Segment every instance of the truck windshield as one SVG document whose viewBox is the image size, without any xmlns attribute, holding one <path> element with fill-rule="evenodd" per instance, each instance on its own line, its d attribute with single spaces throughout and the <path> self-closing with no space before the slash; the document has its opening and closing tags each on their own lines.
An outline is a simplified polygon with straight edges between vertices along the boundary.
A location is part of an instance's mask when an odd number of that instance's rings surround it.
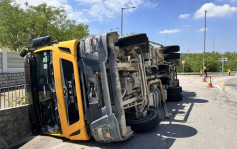
<svg viewBox="0 0 237 149">
<path fill-rule="evenodd" d="M 54 77 L 53 74 L 52 53 L 52 51 L 44 51 L 42 52 L 37 52 L 35 58 L 36 62 L 37 86 L 38 92 L 39 110 L 42 127 L 41 130 L 42 132 L 51 133 L 60 133 L 61 131 L 59 116 L 58 117 L 57 99 L 55 91 Z"/>
</svg>

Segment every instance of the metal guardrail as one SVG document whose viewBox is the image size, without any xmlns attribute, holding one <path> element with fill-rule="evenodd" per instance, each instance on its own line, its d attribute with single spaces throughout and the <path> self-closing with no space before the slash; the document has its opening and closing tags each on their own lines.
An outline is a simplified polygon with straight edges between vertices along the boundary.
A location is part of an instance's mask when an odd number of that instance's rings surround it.
<svg viewBox="0 0 237 149">
<path fill-rule="evenodd" d="M 27 99 L 23 97 L 25 97 L 25 89 L 26 85 L 24 84 L 20 85 L 12 86 L 0 88 L 0 109 L 9 108 L 9 107 L 13 107 L 17 106 L 22 105 L 22 104 L 27 102 Z"/>
</svg>

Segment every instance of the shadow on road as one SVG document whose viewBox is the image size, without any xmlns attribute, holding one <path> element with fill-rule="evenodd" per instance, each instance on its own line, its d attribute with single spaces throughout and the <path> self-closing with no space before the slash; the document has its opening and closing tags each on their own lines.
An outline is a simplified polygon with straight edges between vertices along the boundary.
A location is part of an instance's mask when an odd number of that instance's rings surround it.
<svg viewBox="0 0 237 149">
<path fill-rule="evenodd" d="M 12 145 L 9 147 L 7 148 L 12 149 L 18 149 L 22 147 L 28 142 L 34 139 L 37 135 L 32 135 L 25 138 L 22 138 L 22 140 L 20 140 L 15 144 L 17 145 Z"/>
<path fill-rule="evenodd" d="M 227 84 L 225 84 L 225 86 L 236 87 L 237 87 L 237 84 L 229 83 Z"/>
<path fill-rule="evenodd" d="M 169 120 L 171 124 L 173 122 L 178 122 L 185 123 L 187 121 L 190 114 L 194 105 L 194 104 L 198 104 L 210 102 L 208 100 L 202 99 L 198 99 L 194 97 L 196 97 L 196 93 L 194 92 L 190 92 L 184 91 L 182 92 L 183 98 L 183 100 L 179 102 L 169 102 L 168 104 L 168 108 L 171 114 L 170 118 L 165 120 Z M 184 116 L 184 117 L 181 121 L 180 119 L 178 120 L 174 118 L 179 114 L 183 114 Z M 185 108 L 188 108 L 187 112 L 185 112 Z"/>
<path fill-rule="evenodd" d="M 141 149 L 147 148 L 148 149 L 155 149 L 157 148 L 162 149 L 166 149 L 171 147 L 177 138 L 182 138 L 189 137 L 193 136 L 197 134 L 197 130 L 189 126 L 184 125 L 180 124 L 161 124 L 156 128 L 154 129 L 149 132 L 140 134 L 137 134 L 132 138 L 128 140 L 121 142 L 116 142 L 108 144 L 105 144 L 99 143 L 94 140 L 92 140 L 88 142 L 79 142 L 69 141 L 71 143 L 88 146 L 91 147 L 109 148 L 118 149 L 122 148 L 124 149 L 128 149 L 132 148 Z M 68 140 L 64 141 L 68 142 Z"/>
<path fill-rule="evenodd" d="M 167 103 L 168 108 L 171 114 L 169 119 L 164 119 L 164 111 L 160 108 L 159 113 L 163 113 L 163 115 L 161 114 L 160 115 L 162 123 L 160 124 L 154 129 L 149 132 L 145 133 L 135 134 L 134 137 L 124 141 L 105 144 L 103 143 L 99 143 L 92 139 L 86 142 L 80 141 L 71 141 L 67 139 L 59 138 L 53 138 L 55 139 L 63 141 L 65 145 L 59 146 L 62 148 L 72 147 L 73 148 L 77 148 L 82 145 L 89 147 L 109 148 L 118 149 L 122 148 L 125 149 L 129 148 L 144 149 L 158 149 L 156 148 L 162 149 L 166 149 L 171 147 L 177 139 L 181 138 L 185 138 L 194 136 L 199 132 L 195 128 L 185 125 L 193 108 L 195 104 L 200 104 L 207 103 L 209 100 L 199 99 L 195 99 L 196 95 L 195 92 L 191 92 L 183 91 L 183 100 L 180 102 L 171 102 Z M 178 119 L 175 117 L 180 115 L 179 114 L 182 115 L 183 119 Z M 47 143 L 43 140 L 39 142 L 43 143 L 41 144 Z"/>
<path fill-rule="evenodd" d="M 172 102 L 168 103 L 168 108 L 171 113 L 171 115 L 169 119 L 165 119 L 163 114 L 161 114 L 161 121 L 169 121 L 169 123 L 167 124 L 160 124 L 154 129 L 149 132 L 140 134 L 134 134 L 136 135 L 132 138 L 128 140 L 122 142 L 118 142 L 107 144 L 103 144 L 99 143 L 94 140 L 92 140 L 88 142 L 77 142 L 69 141 L 69 142 L 77 144 L 84 145 L 92 147 L 109 148 L 117 149 L 118 148 L 134 148 L 138 149 L 149 148 L 156 148 L 163 149 L 170 148 L 173 144 L 177 138 L 182 138 L 191 137 L 197 134 L 198 132 L 195 128 L 188 126 L 187 126 L 183 124 L 187 121 L 190 114 L 195 103 L 207 103 L 208 101 L 209 100 L 199 99 L 195 99 L 196 95 L 194 92 L 189 92 L 183 91 L 183 100 L 180 102 Z M 180 113 L 184 114 L 185 115 L 183 120 L 177 120 L 176 121 L 175 116 Z M 188 108 L 187 112 L 183 112 L 185 108 L 187 108 L 188 105 Z M 172 122 L 178 122 L 181 124 L 172 124 Z M 160 110 L 159 113 L 163 112 L 163 110 Z M 67 141 L 69 140 L 64 140 Z"/>
</svg>

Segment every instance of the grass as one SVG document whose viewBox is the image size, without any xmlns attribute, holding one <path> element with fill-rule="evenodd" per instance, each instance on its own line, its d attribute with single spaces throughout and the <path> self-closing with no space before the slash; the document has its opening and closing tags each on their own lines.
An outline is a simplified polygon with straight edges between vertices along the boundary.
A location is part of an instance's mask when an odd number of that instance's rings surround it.
<svg viewBox="0 0 237 149">
<path fill-rule="evenodd" d="M 9 90 L 9 93 L 7 89 L 5 92 L 1 92 L 0 99 L 1 103 L 0 105 L 0 109 L 2 108 L 6 108 L 10 106 L 10 103 L 17 102 L 15 101 L 20 99 L 18 98 L 21 98 L 25 96 L 25 89 L 19 89 L 15 90 Z M 16 106 L 14 103 L 13 106 Z M 5 100 L 5 105 L 4 103 Z"/>
</svg>

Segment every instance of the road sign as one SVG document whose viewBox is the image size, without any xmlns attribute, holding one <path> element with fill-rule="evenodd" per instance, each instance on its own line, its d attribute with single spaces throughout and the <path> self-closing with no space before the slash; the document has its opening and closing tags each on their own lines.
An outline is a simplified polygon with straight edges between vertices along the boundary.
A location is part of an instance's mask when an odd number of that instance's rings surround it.
<svg viewBox="0 0 237 149">
<path fill-rule="evenodd" d="M 219 62 L 227 62 L 228 60 L 228 58 L 219 58 Z"/>
<path fill-rule="evenodd" d="M 225 61 L 228 61 L 228 58 L 221 58 Z"/>
<path fill-rule="evenodd" d="M 224 68 L 224 62 L 227 62 L 228 60 L 228 58 L 219 58 L 219 62 L 223 63 L 222 64 L 222 74 L 223 76 Z"/>
</svg>

